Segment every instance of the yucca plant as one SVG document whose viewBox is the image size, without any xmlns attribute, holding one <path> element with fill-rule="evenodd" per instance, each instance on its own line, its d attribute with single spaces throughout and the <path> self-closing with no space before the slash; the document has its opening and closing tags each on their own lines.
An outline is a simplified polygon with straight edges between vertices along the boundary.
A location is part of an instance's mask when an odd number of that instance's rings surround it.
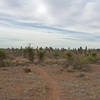
<svg viewBox="0 0 100 100">
<path fill-rule="evenodd" d="M 34 61 L 34 57 L 35 55 L 34 51 L 32 47 L 28 46 L 27 48 L 26 46 L 25 52 L 29 60 L 32 62 Z"/>
<path fill-rule="evenodd" d="M 73 59 L 73 55 L 71 51 L 72 50 L 68 50 L 66 51 L 67 63 L 68 65 L 72 65 Z"/>
<path fill-rule="evenodd" d="M 43 61 L 44 59 L 45 51 L 40 49 L 39 51 L 38 49 L 38 55 L 39 61 Z"/>
</svg>

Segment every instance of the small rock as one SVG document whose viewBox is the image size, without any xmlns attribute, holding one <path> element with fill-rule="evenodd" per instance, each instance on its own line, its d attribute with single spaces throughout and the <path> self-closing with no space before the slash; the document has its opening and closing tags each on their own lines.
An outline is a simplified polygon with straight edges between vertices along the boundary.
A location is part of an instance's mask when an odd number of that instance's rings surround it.
<svg viewBox="0 0 100 100">
<path fill-rule="evenodd" d="M 24 68 L 24 72 L 27 73 L 31 72 L 31 69 L 28 68 Z"/>
<path fill-rule="evenodd" d="M 84 73 L 80 73 L 77 77 L 85 77 L 85 74 Z"/>
</svg>

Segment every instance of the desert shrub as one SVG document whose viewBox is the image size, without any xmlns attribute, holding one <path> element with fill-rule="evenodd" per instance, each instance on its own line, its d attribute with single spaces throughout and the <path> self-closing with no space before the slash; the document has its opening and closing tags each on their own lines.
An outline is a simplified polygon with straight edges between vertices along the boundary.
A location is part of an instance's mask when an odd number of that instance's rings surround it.
<svg viewBox="0 0 100 100">
<path fill-rule="evenodd" d="M 78 47 L 78 51 L 81 55 L 83 51 L 83 48 L 81 46 L 79 49 Z"/>
<path fill-rule="evenodd" d="M 73 69 L 83 71 L 89 71 L 90 67 L 89 66 L 89 62 L 87 57 L 85 56 L 83 56 L 79 54 L 80 55 L 76 54 L 78 55 L 71 53 L 73 52 L 69 50 L 66 52 L 67 60 L 67 67 L 72 66 Z"/>
<path fill-rule="evenodd" d="M 97 58 L 92 55 L 90 55 L 88 56 L 88 60 L 91 64 L 92 63 L 96 62 L 97 59 L 95 59 Z"/>
<path fill-rule="evenodd" d="M 97 56 L 96 52 L 90 52 L 86 57 L 88 62 L 91 63 L 95 63 L 97 60 Z"/>
<path fill-rule="evenodd" d="M 73 61 L 73 68 L 76 70 L 85 71 L 89 71 L 90 69 L 88 58 L 86 57 L 81 56 L 77 55 L 77 57 L 76 55 Z"/>
<path fill-rule="evenodd" d="M 4 61 L 7 57 L 7 55 L 5 51 L 1 49 L 0 50 L 0 66 L 5 66 L 5 61 Z"/>
<path fill-rule="evenodd" d="M 53 56 L 56 58 L 59 57 L 59 51 L 58 50 L 54 50 L 53 52 Z"/>
<path fill-rule="evenodd" d="M 89 64 L 89 61 L 87 56 L 81 56 L 83 57 L 79 57 L 79 62 L 83 64 Z"/>
<path fill-rule="evenodd" d="M 43 61 L 45 53 L 45 51 L 43 50 L 38 50 L 38 55 L 39 61 Z"/>
<path fill-rule="evenodd" d="M 68 59 L 72 59 L 72 55 L 73 56 L 71 51 L 69 49 L 66 53 L 66 55 Z"/>
<path fill-rule="evenodd" d="M 88 64 L 95 63 L 98 59 L 97 58 L 97 54 L 94 52 L 90 52 L 92 53 L 88 53 L 90 54 L 86 56 L 77 55 L 75 56 L 73 61 L 73 65 L 75 69 L 83 70 L 87 70 L 86 71 L 90 70 L 90 65 Z"/>
<path fill-rule="evenodd" d="M 23 57 L 26 58 L 27 58 L 27 47 L 23 49 Z"/>
<path fill-rule="evenodd" d="M 30 47 L 26 47 L 25 52 L 29 60 L 32 62 L 34 61 L 34 58 L 35 54 L 33 48 L 29 46 Z"/>
<path fill-rule="evenodd" d="M 0 50 L 0 60 L 2 60 L 6 59 L 7 56 L 5 51 L 4 50 Z"/>
<path fill-rule="evenodd" d="M 73 59 L 73 55 L 71 51 L 69 49 L 68 52 L 67 50 L 65 54 L 67 58 L 67 65 L 69 65 L 67 66 L 72 65 Z"/>
<path fill-rule="evenodd" d="M 98 55 L 94 52 L 92 52 L 91 55 L 92 57 L 96 57 Z"/>
</svg>

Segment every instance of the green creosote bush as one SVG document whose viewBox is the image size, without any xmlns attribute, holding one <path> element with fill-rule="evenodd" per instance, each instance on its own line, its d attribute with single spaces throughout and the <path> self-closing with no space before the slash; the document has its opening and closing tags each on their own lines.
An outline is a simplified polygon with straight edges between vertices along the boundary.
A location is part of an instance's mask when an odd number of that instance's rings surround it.
<svg viewBox="0 0 100 100">
<path fill-rule="evenodd" d="M 77 55 L 73 54 L 71 50 L 69 50 L 66 52 L 67 60 L 67 67 L 70 66 L 72 66 L 73 69 L 83 71 L 88 71 L 90 67 L 89 68 L 89 64 L 88 66 L 89 62 L 88 57 L 84 56 Z"/>
<path fill-rule="evenodd" d="M 92 63 L 96 62 L 97 58 L 95 57 L 97 56 L 91 55 L 88 56 L 88 60 L 91 64 Z"/>
<path fill-rule="evenodd" d="M 34 60 L 35 53 L 32 47 L 29 46 L 25 48 L 25 52 L 28 58 L 32 63 Z"/>
<path fill-rule="evenodd" d="M 58 50 L 54 50 L 53 52 L 53 56 L 56 58 L 59 57 L 59 51 Z"/>
<path fill-rule="evenodd" d="M 4 61 L 7 57 L 7 55 L 5 51 L 1 49 L 0 50 L 0 67 L 6 66 L 5 65 L 5 61 Z"/>
<path fill-rule="evenodd" d="M 40 49 L 39 51 L 38 49 L 38 57 L 40 62 L 44 60 L 45 52 L 45 51 Z"/>
<path fill-rule="evenodd" d="M 67 58 L 67 65 L 69 65 L 67 66 L 72 65 L 73 59 L 73 55 L 71 51 L 69 49 L 68 52 L 67 50 L 65 54 Z"/>
<path fill-rule="evenodd" d="M 90 54 L 94 57 L 96 57 L 98 55 L 94 52 L 93 52 Z"/>
<path fill-rule="evenodd" d="M 74 60 L 73 63 L 74 61 L 74 68 L 77 69 L 83 70 L 87 71 L 91 69 L 90 68 L 89 64 L 94 63 L 97 61 L 97 56 L 95 52 L 94 52 L 92 53 L 91 53 L 87 56 L 79 56 L 77 55 Z"/>
<path fill-rule="evenodd" d="M 73 61 L 73 68 L 77 70 L 84 71 L 89 71 L 90 69 L 89 62 L 87 57 L 83 57 L 82 55 L 82 57 L 77 55 L 75 59 Z"/>
</svg>

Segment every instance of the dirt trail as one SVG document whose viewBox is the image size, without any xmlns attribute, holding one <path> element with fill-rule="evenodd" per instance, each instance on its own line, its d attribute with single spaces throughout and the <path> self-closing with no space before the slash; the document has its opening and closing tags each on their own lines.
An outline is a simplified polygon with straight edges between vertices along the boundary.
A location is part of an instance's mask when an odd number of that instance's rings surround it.
<svg viewBox="0 0 100 100">
<path fill-rule="evenodd" d="M 35 67 L 36 71 L 39 72 L 41 76 L 42 76 L 46 83 L 46 88 L 48 92 L 48 94 L 46 98 L 44 99 L 47 100 L 62 100 L 60 99 L 61 95 L 61 89 L 59 89 L 58 83 L 54 80 L 56 79 L 54 79 L 50 76 L 49 75 L 45 70 L 39 67 Z"/>
</svg>

